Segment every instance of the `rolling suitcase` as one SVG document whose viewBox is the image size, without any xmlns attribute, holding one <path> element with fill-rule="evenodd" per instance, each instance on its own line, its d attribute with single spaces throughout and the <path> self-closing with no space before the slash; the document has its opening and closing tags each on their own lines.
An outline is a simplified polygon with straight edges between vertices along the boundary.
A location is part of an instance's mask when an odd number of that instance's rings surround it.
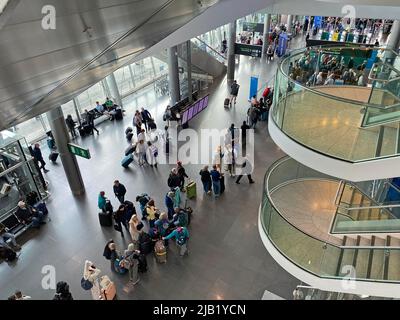
<svg viewBox="0 0 400 320">
<path fill-rule="evenodd" d="M 59 153 L 55 152 L 51 152 L 51 154 L 49 156 L 49 160 L 53 162 L 54 163 L 55 163 L 59 155 Z"/>
<path fill-rule="evenodd" d="M 115 120 L 122 120 L 123 118 L 122 109 L 117 109 L 116 112 L 115 116 Z"/>
<path fill-rule="evenodd" d="M 196 183 L 194 181 L 190 181 L 186 188 L 187 198 L 192 199 L 190 198 L 195 198 L 197 193 L 196 192 Z"/>
<path fill-rule="evenodd" d="M 130 145 L 125 151 L 125 156 L 128 156 L 132 154 L 136 151 L 136 145 Z"/>
<path fill-rule="evenodd" d="M 123 158 L 122 163 L 121 161 L 121 165 L 125 168 L 129 168 L 128 167 L 133 161 L 133 155 L 131 154 Z"/>
<path fill-rule="evenodd" d="M 224 108 L 229 108 L 230 100 L 229 98 L 225 98 L 224 103 Z"/>
<path fill-rule="evenodd" d="M 78 127 L 78 130 L 81 137 L 83 137 L 87 134 L 86 133 L 83 126 L 79 126 L 81 127 Z"/>
<path fill-rule="evenodd" d="M 148 128 L 151 130 L 156 130 L 157 128 L 157 127 L 154 121 L 149 121 L 148 124 Z"/>
<path fill-rule="evenodd" d="M 105 226 L 110 227 L 113 225 L 112 220 L 112 215 L 108 213 L 101 212 L 100 211 L 98 215 L 99 217 L 99 221 L 101 226 Z"/>
<path fill-rule="evenodd" d="M 163 240 L 158 240 L 155 244 L 154 249 L 156 260 L 159 263 L 166 263 L 167 261 L 167 251 Z"/>
</svg>

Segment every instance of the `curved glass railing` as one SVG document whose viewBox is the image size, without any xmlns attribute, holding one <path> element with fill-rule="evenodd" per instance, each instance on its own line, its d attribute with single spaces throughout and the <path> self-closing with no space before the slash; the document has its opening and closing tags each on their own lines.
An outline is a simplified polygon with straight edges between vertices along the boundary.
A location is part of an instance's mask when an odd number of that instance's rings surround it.
<svg viewBox="0 0 400 320">
<path fill-rule="evenodd" d="M 378 282 L 400 282 L 400 247 L 370 246 L 339 246 L 328 243 L 304 232 L 294 225 L 290 223 L 274 204 L 274 191 L 285 185 L 304 179 L 329 180 L 335 179 L 304 166 L 289 157 L 285 157 L 277 161 L 270 167 L 265 176 L 262 203 L 260 215 L 261 222 L 264 233 L 279 252 L 287 259 L 300 268 L 321 278 L 337 279 L 348 278 L 348 266 L 352 266 L 354 280 Z"/>
<path fill-rule="evenodd" d="M 349 55 L 353 48 L 347 48 L 318 48 L 316 49 L 302 49 L 293 52 L 281 62 L 276 75 L 272 116 L 275 123 L 287 136 L 308 148 L 331 157 L 350 162 L 357 162 L 394 156 L 398 156 L 400 152 L 399 135 L 400 107 L 397 103 L 395 92 L 400 95 L 400 81 L 395 76 L 395 72 L 388 72 L 375 77 L 372 84 L 364 83 L 364 86 L 358 86 L 356 81 L 343 76 L 347 67 L 339 67 L 349 65 Z M 386 51 L 373 49 L 354 49 L 359 57 L 353 57 L 354 72 L 361 74 L 361 70 L 357 71 L 358 67 L 362 68 L 363 64 L 376 72 L 374 65 L 383 63 Z M 333 61 L 334 67 L 326 65 L 325 61 Z M 323 82 L 315 76 L 321 72 Z M 332 72 L 332 80 L 328 80 L 328 72 Z M 381 79 L 387 76 L 390 80 Z M 376 98 L 380 93 L 381 99 Z M 396 55 L 395 62 L 399 59 Z"/>
</svg>

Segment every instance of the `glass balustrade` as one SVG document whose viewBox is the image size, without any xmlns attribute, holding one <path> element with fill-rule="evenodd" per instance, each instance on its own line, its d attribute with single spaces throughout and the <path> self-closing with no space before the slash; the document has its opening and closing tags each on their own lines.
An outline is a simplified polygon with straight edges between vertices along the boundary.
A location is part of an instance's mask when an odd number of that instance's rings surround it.
<svg viewBox="0 0 400 320">
<path fill-rule="evenodd" d="M 355 280 L 364 280 L 378 282 L 400 282 L 400 247 L 378 247 L 368 246 L 348 247 L 336 245 L 322 241 L 316 237 L 306 233 L 297 226 L 289 222 L 285 212 L 280 211 L 274 203 L 274 191 L 296 181 L 306 180 L 335 179 L 304 166 L 289 157 L 285 157 L 279 160 L 271 166 L 265 176 L 260 216 L 263 232 L 279 252 L 298 267 L 319 277 L 333 279 L 341 279 L 349 276 L 348 266 L 352 265 Z M 343 223 L 353 220 L 345 216 L 337 216 L 339 222 Z M 343 194 L 350 191 L 350 188 L 343 188 Z M 284 210 L 295 210 L 287 205 Z"/>
<path fill-rule="evenodd" d="M 398 144 L 400 112 L 400 104 L 394 105 L 399 97 L 400 80 L 394 78 L 379 88 L 366 83 L 358 83 L 354 75 L 359 77 L 366 73 L 360 69 L 382 60 L 379 56 L 384 56 L 385 51 L 375 56 L 372 49 L 362 49 L 346 48 L 309 48 L 292 52 L 289 56 L 283 59 L 277 72 L 275 81 L 274 102 L 272 117 L 276 125 L 290 138 L 308 148 L 331 157 L 351 162 L 367 161 L 379 158 L 398 156 L 400 150 Z M 353 75 L 347 75 L 350 64 Z M 377 99 L 378 94 L 383 95 L 384 99 Z M 352 57 L 354 62 L 349 62 Z"/>
</svg>

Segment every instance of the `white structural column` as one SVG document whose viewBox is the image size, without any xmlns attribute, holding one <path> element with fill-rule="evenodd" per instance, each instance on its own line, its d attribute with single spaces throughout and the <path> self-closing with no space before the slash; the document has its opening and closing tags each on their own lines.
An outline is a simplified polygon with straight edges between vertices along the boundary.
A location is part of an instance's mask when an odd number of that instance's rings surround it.
<svg viewBox="0 0 400 320">
<path fill-rule="evenodd" d="M 177 45 L 167 49 L 168 55 L 168 60 L 169 82 L 169 88 L 171 100 L 171 104 L 173 105 L 176 103 L 180 100 L 180 92 L 179 71 L 177 47 Z"/>
<path fill-rule="evenodd" d="M 271 22 L 271 14 L 265 14 L 264 24 L 263 39 L 263 44 L 262 53 L 263 57 L 265 56 L 267 51 L 268 45 L 269 33 Z"/>
<path fill-rule="evenodd" d="M 106 79 L 108 86 L 110 90 L 111 97 L 108 98 L 114 98 L 116 104 L 122 107 L 122 101 L 121 97 L 116 80 L 114 74 L 115 73 L 111 73 Z"/>
<path fill-rule="evenodd" d="M 293 15 L 288 15 L 287 18 L 287 31 L 288 33 L 292 33 L 292 27 L 293 19 Z"/>
<path fill-rule="evenodd" d="M 229 23 L 229 28 L 228 49 L 228 54 L 227 58 L 228 62 L 227 71 L 227 78 L 228 82 L 232 82 L 234 80 L 235 72 L 235 52 L 236 32 L 236 21 Z"/>
<path fill-rule="evenodd" d="M 66 125 L 63 113 L 61 106 L 49 110 L 46 114 L 50 125 L 51 131 L 54 137 L 58 152 L 59 152 L 62 164 L 71 190 L 73 194 L 77 196 L 81 195 L 85 193 L 85 189 L 83 180 L 80 171 L 78 163 L 75 155 L 69 152 L 68 145 L 70 139 L 68 131 Z"/>
</svg>

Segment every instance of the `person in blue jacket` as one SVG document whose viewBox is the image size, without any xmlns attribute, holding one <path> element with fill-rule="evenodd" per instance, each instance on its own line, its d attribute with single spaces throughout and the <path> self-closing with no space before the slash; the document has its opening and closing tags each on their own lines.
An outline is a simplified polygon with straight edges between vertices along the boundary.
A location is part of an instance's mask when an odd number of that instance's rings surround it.
<svg viewBox="0 0 400 320">
<path fill-rule="evenodd" d="M 176 238 L 176 243 L 180 249 L 180 256 L 183 257 L 188 251 L 187 247 L 187 243 L 189 239 L 189 233 L 186 227 L 178 227 L 166 237 L 163 237 L 163 240 L 168 240 L 172 238 Z"/>
<path fill-rule="evenodd" d="M 174 192 L 170 191 L 166 194 L 165 200 L 165 204 L 168 210 L 168 219 L 171 221 L 173 218 L 174 212 L 175 214 L 174 207 L 174 202 L 175 196 Z"/>
</svg>

